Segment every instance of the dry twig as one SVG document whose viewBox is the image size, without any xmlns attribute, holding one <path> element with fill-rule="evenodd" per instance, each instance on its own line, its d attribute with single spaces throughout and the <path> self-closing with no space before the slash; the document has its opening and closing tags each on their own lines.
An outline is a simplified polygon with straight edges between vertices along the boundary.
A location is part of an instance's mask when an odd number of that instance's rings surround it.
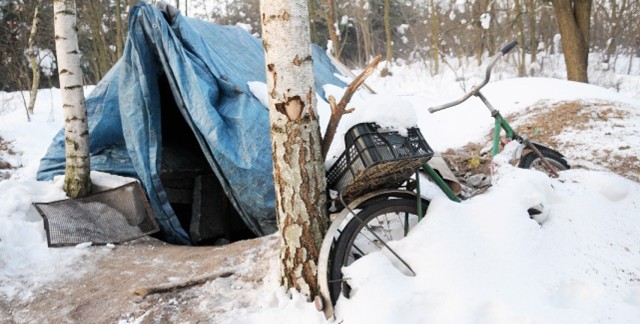
<svg viewBox="0 0 640 324">
<path fill-rule="evenodd" d="M 143 297 L 156 293 L 162 293 L 174 290 L 187 288 L 198 285 L 203 284 L 209 281 L 214 280 L 218 278 L 225 278 L 229 277 L 236 272 L 232 270 L 227 270 L 225 271 L 221 271 L 216 273 L 203 275 L 191 278 L 184 281 L 168 283 L 166 283 L 151 287 L 138 288 L 134 290 L 134 294 Z"/>
<path fill-rule="evenodd" d="M 366 69 L 348 85 L 342 98 L 337 105 L 334 96 L 329 96 L 329 101 L 331 109 L 331 117 L 326 129 L 322 144 L 322 154 L 325 158 L 335 136 L 336 130 L 343 115 L 350 113 L 355 109 L 353 108 L 346 109 L 346 107 L 355 92 L 364 82 L 368 76 L 372 74 L 381 59 L 381 55 L 379 55 L 365 68 Z"/>
</svg>

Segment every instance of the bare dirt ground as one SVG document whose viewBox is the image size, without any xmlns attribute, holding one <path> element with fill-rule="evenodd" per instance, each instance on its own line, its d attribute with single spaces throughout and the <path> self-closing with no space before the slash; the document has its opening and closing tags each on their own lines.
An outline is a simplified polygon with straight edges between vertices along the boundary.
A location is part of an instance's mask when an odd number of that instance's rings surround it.
<svg viewBox="0 0 640 324">
<path fill-rule="evenodd" d="M 542 102 L 529 108 L 522 112 L 505 116 L 506 120 L 521 134 L 527 134 L 532 141 L 542 143 L 563 153 L 570 161 L 571 167 L 602 170 L 608 170 L 640 183 L 640 161 L 637 148 L 627 144 L 616 145 L 622 138 L 640 138 L 637 128 L 626 125 L 629 120 L 640 120 L 640 112 L 616 103 L 602 102 L 567 101 L 553 104 Z M 480 173 L 490 174 L 490 152 L 484 144 L 491 141 L 492 133 L 490 132 L 483 143 L 470 143 L 456 150 L 451 149 L 441 153 L 457 176 L 463 178 Z M 596 138 L 585 138 L 581 133 L 596 133 Z"/>
<path fill-rule="evenodd" d="M 110 251 L 105 247 L 90 247 L 97 250 L 76 266 L 90 268 L 79 278 L 55 282 L 40 290 L 28 301 L 13 300 L 8 302 L 0 301 L 0 323 L 119 323 L 135 322 L 140 323 L 171 323 L 175 322 L 190 323 L 214 323 L 219 321 L 231 302 L 235 308 L 254 303 L 241 293 L 243 288 L 261 284 L 269 270 L 269 261 L 277 250 L 275 236 L 261 238 L 237 242 L 223 247 L 190 247 L 169 245 L 152 238 L 146 238 L 116 247 Z M 177 287 L 179 283 L 187 283 L 187 287 L 175 289 L 142 297 L 135 294 L 136 290 L 170 285 Z M 211 276 L 208 281 L 194 285 L 192 279 L 217 273 L 224 272 L 222 277 Z M 219 298 L 209 290 L 238 291 L 225 299 Z"/>
<path fill-rule="evenodd" d="M 228 309 L 248 308 L 255 303 L 255 293 L 242 293 L 246 289 L 260 289 L 269 273 L 272 261 L 277 258 L 277 239 L 273 236 L 238 242 L 222 247 L 195 247 L 173 246 L 148 238 L 117 246 L 112 250 L 102 247 L 90 247 L 96 250 L 76 266 L 83 269 L 81 274 L 71 279 L 65 278 L 36 290 L 30 300 L 0 300 L 0 323 L 167 323 L 171 322 L 194 323 L 214 323 L 231 320 L 224 316 Z M 580 136 L 563 135 L 598 130 L 607 143 L 606 138 L 640 136 L 624 123 L 627 119 L 640 120 L 640 113 L 611 103 L 571 101 L 557 104 L 540 103 L 524 112 L 506 117 L 516 128 L 530 135 L 534 141 L 546 143 L 562 152 L 579 167 L 612 171 L 635 181 L 640 181 L 640 163 L 636 148 L 623 144 L 599 145 L 596 138 L 579 141 L 571 140 Z M 481 153 L 484 144 L 473 143 L 457 150 L 450 150 L 442 154 L 459 176 L 487 172 L 490 157 Z M 188 282 L 195 277 L 222 272 L 229 272 L 199 284 L 142 297 L 133 293 L 136 289 Z"/>
</svg>

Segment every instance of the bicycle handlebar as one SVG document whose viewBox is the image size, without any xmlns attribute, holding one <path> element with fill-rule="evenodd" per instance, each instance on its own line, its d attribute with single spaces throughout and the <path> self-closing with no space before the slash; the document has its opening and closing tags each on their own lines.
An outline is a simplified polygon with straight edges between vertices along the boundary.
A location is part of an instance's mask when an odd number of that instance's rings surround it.
<svg viewBox="0 0 640 324">
<path fill-rule="evenodd" d="M 460 99 L 438 106 L 429 108 L 428 111 L 431 113 L 437 112 L 460 104 L 468 99 L 472 96 L 477 94 L 481 88 L 482 88 L 490 81 L 491 71 L 498 60 L 511 51 L 518 43 L 514 40 L 506 45 L 496 54 L 492 57 L 486 69 L 485 78 L 480 84 L 473 86 L 471 90 L 464 95 Z"/>
<path fill-rule="evenodd" d="M 517 46 L 518 42 L 515 40 L 514 40 L 503 47 L 500 51 L 504 55 L 508 54 L 511 50 Z"/>
</svg>

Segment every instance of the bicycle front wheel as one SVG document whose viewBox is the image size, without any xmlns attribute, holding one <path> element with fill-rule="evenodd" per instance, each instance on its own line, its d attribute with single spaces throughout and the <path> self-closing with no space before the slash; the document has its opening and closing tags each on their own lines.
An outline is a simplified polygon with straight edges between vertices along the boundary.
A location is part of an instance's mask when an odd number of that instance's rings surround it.
<svg viewBox="0 0 640 324">
<path fill-rule="evenodd" d="M 360 258 L 371 253 L 385 248 L 381 241 L 388 242 L 404 238 L 417 223 L 419 219 L 417 211 L 417 201 L 410 199 L 390 199 L 366 207 L 349 221 L 339 236 L 333 250 L 329 275 L 329 289 L 331 301 L 335 306 L 341 292 L 347 297 L 349 296 L 350 288 L 347 282 L 343 279 L 342 268 L 351 264 Z M 423 201 L 423 216 L 428 206 L 428 202 Z"/>
<path fill-rule="evenodd" d="M 562 155 L 552 150 L 543 147 L 539 147 L 538 149 L 546 161 L 548 162 L 559 171 L 562 171 L 570 169 L 569 165 Z M 537 156 L 534 152 L 530 152 L 523 156 L 520 161 L 518 167 L 525 169 L 531 169 L 541 171 L 549 175 L 549 172 L 546 168 L 541 158 Z"/>
</svg>

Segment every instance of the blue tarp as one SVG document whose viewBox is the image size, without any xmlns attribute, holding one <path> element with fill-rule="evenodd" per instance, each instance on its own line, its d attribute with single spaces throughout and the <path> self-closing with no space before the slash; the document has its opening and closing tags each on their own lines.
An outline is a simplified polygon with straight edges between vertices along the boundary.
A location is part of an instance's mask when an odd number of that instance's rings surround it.
<svg viewBox="0 0 640 324">
<path fill-rule="evenodd" d="M 123 56 L 99 83 L 85 101 L 89 117 L 91 161 L 92 170 L 136 177 L 142 182 L 164 235 L 170 243 L 190 244 L 189 235 L 181 226 L 169 202 L 159 175 L 163 136 L 172 136 L 161 132 L 161 101 L 159 78 L 167 78 L 175 103 L 194 133 L 206 158 L 246 225 L 257 235 L 266 235 L 276 230 L 271 147 L 269 137 L 268 111 L 249 90 L 247 83 L 253 81 L 266 82 L 264 56 L 261 41 L 238 27 L 217 25 L 179 15 L 165 15 L 158 9 L 141 2 L 131 10 L 129 24 L 130 30 Z M 46 181 L 64 172 L 64 134 L 62 129 L 54 139 L 46 155 L 41 161 L 37 179 Z M 326 84 L 346 85 L 334 76 L 338 73 L 322 50 L 314 45 L 313 52 L 316 91 L 323 97 L 322 86 Z"/>
</svg>

